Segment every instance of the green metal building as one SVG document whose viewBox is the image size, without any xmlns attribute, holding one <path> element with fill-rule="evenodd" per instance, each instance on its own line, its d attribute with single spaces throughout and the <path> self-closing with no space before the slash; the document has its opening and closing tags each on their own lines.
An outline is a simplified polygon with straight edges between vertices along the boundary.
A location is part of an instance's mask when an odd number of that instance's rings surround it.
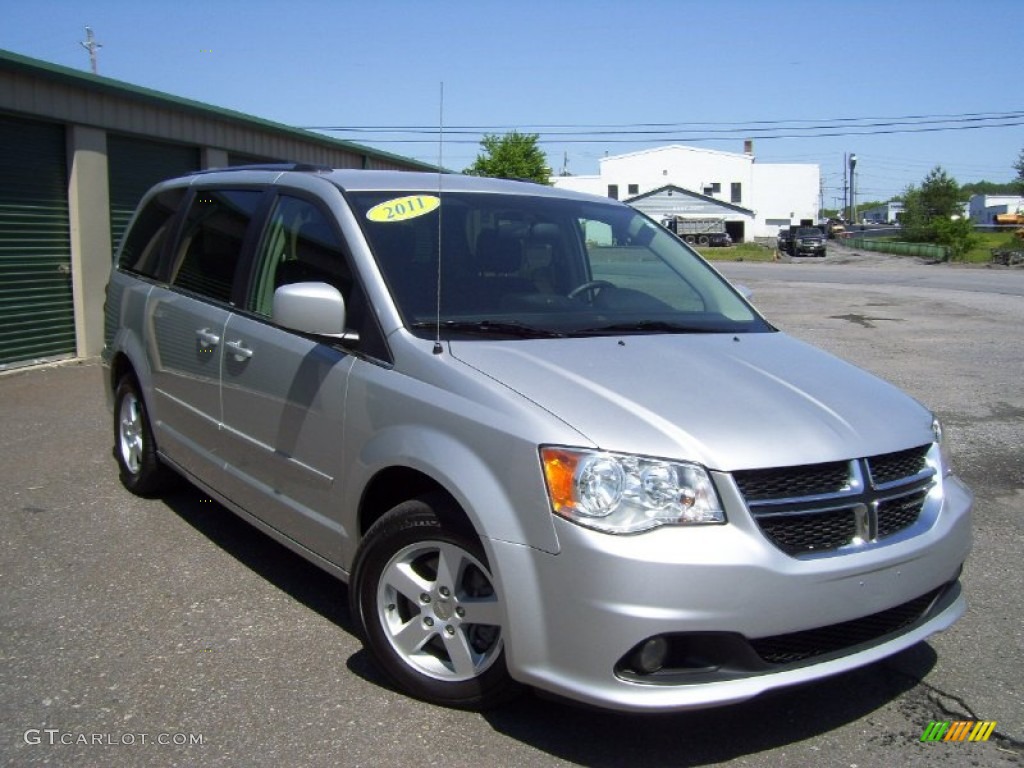
<svg viewBox="0 0 1024 768">
<path fill-rule="evenodd" d="M 242 114 L 0 50 L 0 370 L 53 359 L 98 356 L 102 346 L 104 290 L 114 249 L 142 193 L 159 180 L 199 169 L 273 161 L 303 162 L 345 168 L 436 170 L 434 166 Z"/>
</svg>

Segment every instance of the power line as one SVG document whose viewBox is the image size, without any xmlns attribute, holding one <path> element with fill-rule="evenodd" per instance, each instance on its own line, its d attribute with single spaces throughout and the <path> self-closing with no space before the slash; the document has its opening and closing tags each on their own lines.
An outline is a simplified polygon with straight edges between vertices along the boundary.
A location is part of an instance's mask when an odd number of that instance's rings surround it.
<svg viewBox="0 0 1024 768">
<path fill-rule="evenodd" d="M 730 121 L 710 121 L 572 124 L 566 123 L 499 125 L 461 125 L 447 126 L 445 131 L 458 130 L 469 132 L 485 131 L 544 130 L 570 129 L 569 133 L 609 132 L 614 133 L 642 133 L 656 128 L 658 133 L 673 130 L 703 126 L 731 126 L 730 131 L 743 132 L 754 126 L 785 126 L 797 129 L 800 124 L 811 123 L 801 130 L 834 126 L 843 123 L 860 123 L 864 126 L 881 125 L 920 124 L 954 122 L 965 122 L 1024 118 L 1024 110 L 998 111 L 920 115 L 823 118 L 793 118 L 782 120 L 754 120 L 741 123 Z M 411 132 L 436 131 L 436 126 L 424 125 L 352 125 L 348 126 L 306 126 L 310 130 L 346 130 L 376 132 Z"/>
<path fill-rule="evenodd" d="M 680 143 L 732 141 L 739 135 L 761 140 L 822 138 L 903 134 L 913 134 L 1024 126 L 1024 112 L 986 117 L 962 117 L 954 120 L 942 119 L 864 123 L 849 126 L 822 124 L 802 126 L 781 124 L 776 128 L 756 128 L 749 124 L 723 129 L 713 129 L 690 135 L 671 135 L 670 131 L 640 129 L 554 131 L 538 136 L 538 144 Z M 437 127 L 306 126 L 306 130 L 356 134 L 359 140 L 367 140 L 367 134 L 376 134 L 376 140 L 399 144 L 432 143 L 436 141 Z M 480 132 L 469 126 L 444 129 L 450 144 L 478 144 Z M 471 136 L 475 138 L 453 138 L 453 136 Z M 424 138 L 402 138 L 410 135 Z M 490 127 L 497 132 L 501 127 Z"/>
<path fill-rule="evenodd" d="M 886 156 L 871 154 L 868 157 L 873 165 L 896 171 L 907 171 L 916 172 L 920 170 L 930 169 L 937 165 L 947 165 L 946 161 L 926 160 L 914 160 L 905 157 L 897 158 Z M 986 165 L 956 162 L 957 167 L 973 173 L 987 173 L 1006 172 L 1011 167 L 1007 164 L 990 164 Z"/>
<path fill-rule="evenodd" d="M 483 133 L 499 133 L 505 129 L 538 134 L 538 144 L 550 146 L 575 145 L 577 157 L 599 158 L 601 154 L 584 147 L 623 144 L 638 146 L 708 142 L 733 142 L 741 135 L 758 141 L 930 133 L 1024 126 L 1024 110 L 996 111 L 818 119 L 757 120 L 744 122 L 611 123 L 591 124 L 548 123 L 509 125 L 458 125 L 445 127 L 445 141 L 460 158 L 467 150 L 454 149 L 461 145 L 478 145 Z M 354 141 L 411 146 L 436 143 L 438 128 L 426 125 L 353 125 L 349 126 L 306 126 L 307 130 L 332 132 Z M 867 166 L 873 169 L 864 178 L 867 184 L 860 192 L 880 196 L 885 186 L 905 186 L 903 176 L 939 164 L 948 167 L 948 162 L 913 161 L 908 159 L 872 155 L 863 156 Z M 809 156 L 821 167 L 824 184 L 830 190 L 839 188 L 829 182 L 839 174 L 829 170 L 831 162 L 822 162 L 818 153 Z M 979 169 L 975 173 L 996 173 L 996 168 Z M 792 156 L 772 162 L 794 162 Z M 965 165 L 960 171 L 970 173 Z"/>
</svg>

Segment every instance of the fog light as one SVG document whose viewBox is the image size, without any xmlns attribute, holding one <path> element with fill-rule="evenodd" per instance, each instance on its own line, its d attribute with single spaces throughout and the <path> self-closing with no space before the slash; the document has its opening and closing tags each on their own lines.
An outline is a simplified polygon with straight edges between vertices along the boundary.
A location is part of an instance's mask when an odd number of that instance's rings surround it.
<svg viewBox="0 0 1024 768">
<path fill-rule="evenodd" d="M 649 674 L 656 672 L 662 669 L 668 650 L 668 643 L 663 637 L 657 636 L 645 641 L 634 655 L 634 661 L 638 671 Z"/>
</svg>

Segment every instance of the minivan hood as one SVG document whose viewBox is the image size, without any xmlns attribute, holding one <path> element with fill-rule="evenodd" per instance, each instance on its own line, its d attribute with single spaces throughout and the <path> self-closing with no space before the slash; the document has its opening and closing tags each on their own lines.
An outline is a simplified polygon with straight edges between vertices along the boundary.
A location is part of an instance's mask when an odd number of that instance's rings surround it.
<svg viewBox="0 0 1024 768">
<path fill-rule="evenodd" d="M 931 415 L 923 406 L 891 385 L 816 348 L 778 332 L 742 334 L 647 335 L 540 340 L 454 341 L 450 343 L 452 356 L 514 390 L 567 423 L 601 449 L 694 461 L 720 471 L 825 462 L 895 451 L 932 441 Z"/>
</svg>

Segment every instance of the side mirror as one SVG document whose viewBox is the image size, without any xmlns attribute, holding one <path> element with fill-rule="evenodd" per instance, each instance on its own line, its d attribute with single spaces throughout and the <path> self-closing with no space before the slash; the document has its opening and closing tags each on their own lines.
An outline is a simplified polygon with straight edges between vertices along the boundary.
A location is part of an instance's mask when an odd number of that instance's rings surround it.
<svg viewBox="0 0 1024 768">
<path fill-rule="evenodd" d="M 309 334 L 354 340 L 355 334 L 345 334 L 346 312 L 344 300 L 340 293 L 335 287 L 323 282 L 301 282 L 284 285 L 276 289 L 273 296 L 272 317 L 275 323 L 287 329 Z"/>
</svg>

